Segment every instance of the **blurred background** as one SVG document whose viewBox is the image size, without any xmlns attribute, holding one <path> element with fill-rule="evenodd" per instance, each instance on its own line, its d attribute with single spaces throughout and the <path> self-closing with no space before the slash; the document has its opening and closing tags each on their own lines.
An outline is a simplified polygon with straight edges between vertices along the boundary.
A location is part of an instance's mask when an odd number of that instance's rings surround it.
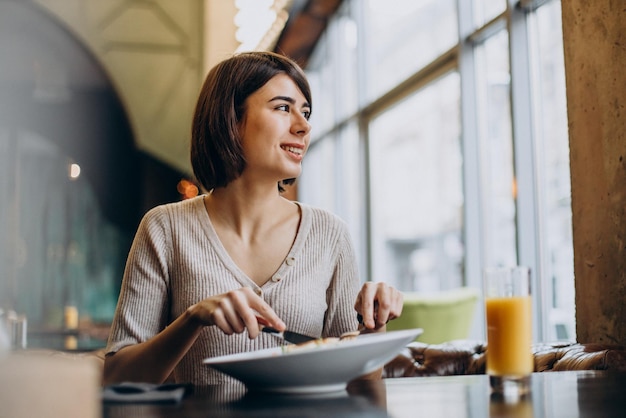
<svg viewBox="0 0 626 418">
<path fill-rule="evenodd" d="M 107 0 L 0 0 L 0 309 L 25 314 L 32 333 L 66 329 L 69 306 L 83 329 L 106 329 L 113 315 L 128 249 L 141 216 L 153 206 L 194 196 L 199 192 L 191 172 L 188 154 L 191 120 L 197 94 L 206 73 L 217 62 L 240 50 L 272 50 L 292 57 L 305 68 L 313 89 L 312 144 L 303 164 L 304 172 L 287 197 L 332 210 L 349 224 L 357 247 L 362 280 L 386 281 L 404 291 L 428 293 L 463 287 L 481 288 L 481 271 L 485 266 L 524 264 L 533 269 L 535 340 L 575 340 L 574 289 L 569 158 L 560 0 Z M 483 339 L 482 316 L 477 314 L 471 336 Z"/>
</svg>

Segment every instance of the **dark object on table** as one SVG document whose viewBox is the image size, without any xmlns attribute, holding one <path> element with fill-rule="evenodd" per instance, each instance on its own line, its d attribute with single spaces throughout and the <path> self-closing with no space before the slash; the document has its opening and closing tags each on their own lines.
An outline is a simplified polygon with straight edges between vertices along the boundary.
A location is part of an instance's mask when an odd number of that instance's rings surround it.
<svg viewBox="0 0 626 418">
<path fill-rule="evenodd" d="M 109 385 L 103 388 L 102 396 L 105 403 L 178 403 L 188 394 L 192 392 L 193 386 L 190 384 L 156 384 L 136 382 L 124 382 L 122 383 Z"/>
<path fill-rule="evenodd" d="M 485 374 L 485 369 L 487 345 L 483 342 L 464 340 L 458 340 L 440 344 L 428 344 L 417 342 L 411 343 L 395 358 L 385 365 L 383 373 L 384 378 L 397 377 L 430 376 L 462 375 Z M 534 372 L 552 371 L 593 370 L 609 370 L 626 371 L 626 347 L 616 345 L 600 344 L 557 343 L 549 344 L 535 344 L 532 348 L 534 359 Z"/>
</svg>

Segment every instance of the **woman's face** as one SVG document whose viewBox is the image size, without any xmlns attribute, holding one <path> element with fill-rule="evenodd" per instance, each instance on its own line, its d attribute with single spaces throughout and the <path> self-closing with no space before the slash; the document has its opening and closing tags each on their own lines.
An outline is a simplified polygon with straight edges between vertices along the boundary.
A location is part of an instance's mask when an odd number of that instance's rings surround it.
<svg viewBox="0 0 626 418">
<path fill-rule="evenodd" d="M 284 74 L 278 74 L 272 78 L 262 87 L 246 99 L 244 116 L 240 124 L 240 129 L 246 166 L 243 176 L 253 172 L 255 179 L 264 179 L 275 182 L 285 179 L 298 177 L 301 172 L 301 162 L 310 141 L 310 126 L 308 122 L 310 111 L 310 105 L 297 86 L 290 77 Z"/>
</svg>

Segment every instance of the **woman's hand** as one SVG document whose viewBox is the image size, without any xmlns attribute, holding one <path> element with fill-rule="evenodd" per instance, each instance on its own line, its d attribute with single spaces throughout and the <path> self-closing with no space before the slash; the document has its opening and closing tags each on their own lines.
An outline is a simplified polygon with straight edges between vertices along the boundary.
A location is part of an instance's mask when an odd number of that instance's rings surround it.
<svg viewBox="0 0 626 418">
<path fill-rule="evenodd" d="M 263 317 L 269 325 L 280 331 L 285 330 L 285 324 L 277 315 L 270 306 L 249 287 L 244 287 L 227 293 L 209 297 L 188 308 L 193 319 L 204 326 L 216 326 L 228 335 L 242 332 L 247 328 L 250 339 L 256 338 L 260 332 L 257 316 Z"/>
<path fill-rule="evenodd" d="M 384 331 L 387 322 L 400 316 L 402 311 L 403 303 L 403 296 L 401 292 L 383 282 L 366 282 L 363 286 L 357 297 L 355 305 L 355 309 L 362 317 L 364 327 L 369 330 L 376 331 Z"/>
</svg>

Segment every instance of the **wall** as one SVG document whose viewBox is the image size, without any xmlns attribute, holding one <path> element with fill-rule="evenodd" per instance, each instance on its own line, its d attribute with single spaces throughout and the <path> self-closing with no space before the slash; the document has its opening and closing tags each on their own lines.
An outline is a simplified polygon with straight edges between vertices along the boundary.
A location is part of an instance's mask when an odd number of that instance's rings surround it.
<svg viewBox="0 0 626 418">
<path fill-rule="evenodd" d="M 570 138 L 573 226 L 575 263 L 577 333 L 579 342 L 614 343 L 626 344 L 626 103 L 626 9 L 622 0 L 562 0 L 562 8 Z"/>
<path fill-rule="evenodd" d="M 137 147 L 182 172 L 191 173 L 189 158 L 189 140 L 193 110 L 205 72 L 203 56 L 204 36 L 204 0 L 171 1 L 167 0 L 141 1 L 60 0 L 36 0 L 39 4 L 67 25 L 98 59 L 107 72 L 125 107 L 133 132 Z M 234 30 L 229 33 L 222 33 L 224 42 L 234 36 Z"/>
<path fill-rule="evenodd" d="M 126 113 L 104 70 L 94 56 L 71 31 L 34 2 L 0 1 L 0 178 L 0 310 L 13 310 L 28 316 L 29 331 L 61 328 L 63 319 L 63 306 L 72 304 L 78 308 L 81 319 L 88 317 L 95 321 L 111 321 L 128 248 L 140 218 L 146 210 L 158 204 L 181 199 L 176 186 L 183 175 L 144 153 L 137 151 Z M 71 162 L 81 167 L 79 178 L 70 178 L 68 168 Z"/>
</svg>

